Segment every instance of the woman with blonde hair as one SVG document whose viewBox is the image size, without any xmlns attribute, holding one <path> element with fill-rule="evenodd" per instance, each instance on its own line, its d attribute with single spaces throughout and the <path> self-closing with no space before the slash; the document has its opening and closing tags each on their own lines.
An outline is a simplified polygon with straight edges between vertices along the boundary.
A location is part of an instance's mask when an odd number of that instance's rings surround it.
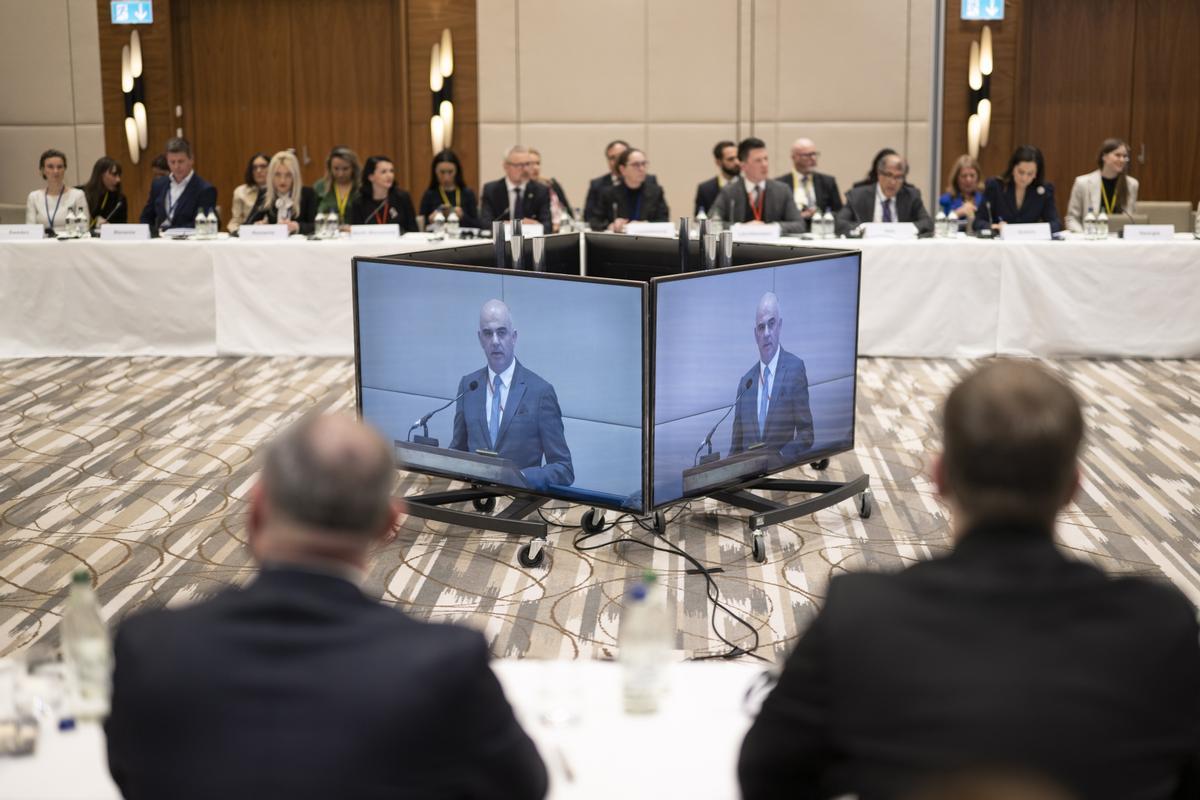
<svg viewBox="0 0 1200 800">
<path fill-rule="evenodd" d="M 355 193 L 361 178 L 362 169 L 357 154 L 346 146 L 338 146 L 333 148 L 327 158 L 325 175 L 312 186 L 319 200 L 318 213 L 337 212 L 339 225 L 349 224 L 349 215 Z"/>
<path fill-rule="evenodd" d="M 939 199 L 939 204 L 946 216 L 954 216 L 958 218 L 959 226 L 970 228 L 977 210 L 983 204 L 983 192 L 980 187 L 982 174 L 978 161 L 969 154 L 964 154 L 957 159 L 949 177 L 946 191 Z"/>
<path fill-rule="evenodd" d="M 290 233 L 313 234 L 317 206 L 317 196 L 313 189 L 302 185 L 300 166 L 297 158 L 291 151 L 279 151 L 271 158 L 267 170 L 266 192 L 263 202 L 245 224 L 275 224 L 286 223 Z"/>
</svg>

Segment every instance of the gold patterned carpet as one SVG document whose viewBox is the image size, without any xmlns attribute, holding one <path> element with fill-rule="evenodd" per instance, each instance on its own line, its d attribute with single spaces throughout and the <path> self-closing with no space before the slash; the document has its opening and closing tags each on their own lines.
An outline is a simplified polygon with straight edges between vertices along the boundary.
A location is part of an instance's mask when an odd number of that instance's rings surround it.
<svg viewBox="0 0 1200 800">
<path fill-rule="evenodd" d="M 243 545 L 242 519 L 258 446 L 299 415 L 314 408 L 353 409 L 353 363 L 344 359 L 62 358 L 0 361 L 0 656 L 32 647 L 53 648 L 70 573 L 83 566 L 92 573 L 106 616 L 113 622 L 140 608 L 187 603 L 249 578 L 254 570 Z M 516 562 L 520 539 L 409 519 L 397 541 L 379 553 L 365 591 L 418 617 L 460 622 L 484 630 L 496 655 L 547 658 L 605 657 L 612 653 L 625 582 L 649 565 L 664 575 L 677 621 L 677 647 L 689 655 L 718 654 L 727 648 L 713 632 L 772 659 L 788 648 L 820 602 L 829 576 L 840 570 L 895 569 L 948 548 L 946 520 L 925 471 L 937 444 L 936 413 L 944 394 L 971 365 L 963 361 L 862 359 L 859 363 L 858 447 L 834 460 L 826 475 L 834 479 L 862 472 L 871 474 L 876 512 L 864 522 L 849 502 L 769 530 L 767 563 L 752 561 L 743 513 L 706 499 L 673 511 L 666 537 L 716 572 L 721 601 L 751 625 L 752 631 L 713 607 L 706 582 L 680 556 L 648 549 L 655 536 L 631 520 L 582 544 L 594 550 L 575 546 L 580 507 L 549 508 L 551 546 L 546 566 L 527 570 Z M 1058 528 L 1062 546 L 1111 572 L 1164 576 L 1200 604 L 1200 498 L 1196 453 L 1200 451 L 1200 372 L 1195 361 L 1123 361 L 1056 362 L 1084 398 L 1089 429 L 1082 492 Z M 402 473 L 396 487 L 401 494 L 445 487 L 446 482 Z"/>
</svg>

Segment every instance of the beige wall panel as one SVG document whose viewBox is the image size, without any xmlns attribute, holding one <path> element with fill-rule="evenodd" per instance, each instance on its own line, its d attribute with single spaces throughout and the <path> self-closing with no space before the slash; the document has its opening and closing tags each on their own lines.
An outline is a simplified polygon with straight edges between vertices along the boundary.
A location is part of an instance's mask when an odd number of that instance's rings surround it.
<svg viewBox="0 0 1200 800">
<path fill-rule="evenodd" d="M 779 94 L 783 79 L 780 72 L 780 49 L 782 45 L 779 29 L 780 0 L 757 0 L 753 7 L 754 15 L 754 30 L 750 50 L 753 56 L 746 61 L 752 65 L 753 83 L 753 119 L 772 121 L 778 118 Z M 788 76 L 787 81 L 795 81 L 794 76 Z"/>
<path fill-rule="evenodd" d="M 927 121 L 909 124 L 908 135 L 908 146 L 907 155 L 909 162 L 909 182 L 921 189 L 927 208 L 930 203 L 930 197 L 936 198 L 940 191 L 934 192 L 937 186 L 930 184 L 931 152 L 931 129 Z"/>
<path fill-rule="evenodd" d="M 574 125 L 547 123 L 522 125 L 522 133 L 525 144 L 538 148 L 542 155 L 542 175 L 557 178 L 565 190 L 572 206 L 580 207 L 584 205 L 588 183 L 606 170 L 604 151 L 605 145 L 614 139 L 625 139 L 635 146 L 645 148 L 651 161 L 651 170 L 657 172 L 654 153 L 646 142 L 646 126 L 641 124 L 631 125 Z"/>
<path fill-rule="evenodd" d="M 90 178 L 91 170 L 97 160 L 105 154 L 105 146 L 104 129 L 102 124 L 77 125 L 79 181 L 80 185 Z"/>
<path fill-rule="evenodd" d="M 86 176 L 80 177 L 75 145 L 75 127 L 68 125 L 54 126 L 0 126 L 0 152 L 3 158 L 3 167 L 0 171 L 0 204 L 24 204 L 29 192 L 45 185 L 38 171 L 38 160 L 41 153 L 50 147 L 66 153 L 68 161 L 67 181 L 70 186 L 82 183 Z"/>
<path fill-rule="evenodd" d="M 737 93 L 737 60 L 736 41 L 737 5 L 726 0 L 651 0 L 648 5 L 648 62 L 647 67 L 648 101 L 648 121 L 653 122 L 733 122 Z"/>
<path fill-rule="evenodd" d="M 69 41 L 67 35 L 67 6 L 65 0 L 40 0 L 32 3 L 19 0 L 0 0 L 0 88 L 0 124 L 52 125 L 72 122 L 72 101 Z"/>
<path fill-rule="evenodd" d="M 607 0 L 601 4 L 592 0 L 518 0 L 518 35 L 521 118 L 542 122 L 642 122 L 646 117 L 646 29 L 644 21 L 645 0 Z M 587 79 L 585 87 L 578 85 L 582 74 Z"/>
<path fill-rule="evenodd" d="M 836 3 L 804 2 L 783 2 L 780 7 L 780 87 L 779 118 L 825 121 L 864 121 L 875 122 L 903 119 L 904 113 L 906 3 L 875 0 L 842 0 Z M 825 76 L 823 82 L 796 80 L 796 76 L 812 75 L 815 69 Z"/>
<path fill-rule="evenodd" d="M 480 186 L 472 187 L 479 191 L 482 184 L 504 176 L 503 167 L 504 155 L 508 148 L 517 143 L 517 128 L 515 124 L 505 123 L 481 123 L 479 127 L 480 148 L 479 152 L 480 170 Z"/>
<path fill-rule="evenodd" d="M 479 113 L 481 121 L 496 122 L 515 122 L 517 118 L 517 101 L 516 0 L 485 0 L 477 3 Z"/>
<path fill-rule="evenodd" d="M 93 0 L 69 0 L 69 16 L 75 110 L 75 120 L 77 124 L 103 124 L 97 6 Z"/>
<path fill-rule="evenodd" d="M 935 0 L 911 0 L 909 67 L 908 75 L 909 85 L 909 101 L 908 112 L 910 121 L 929 121 L 930 114 L 932 77 L 934 54 L 934 33 L 936 9 Z"/>
<path fill-rule="evenodd" d="M 650 124 L 645 147 L 651 164 L 651 170 L 665 190 L 673 219 L 693 212 L 693 203 L 697 184 L 714 176 L 716 169 L 711 152 L 713 146 L 720 140 L 733 138 L 733 124 L 688 124 L 676 125 Z"/>
<path fill-rule="evenodd" d="M 790 143 L 802 135 L 813 140 L 821 154 L 817 170 L 834 175 L 843 194 L 866 173 L 871 157 L 882 147 L 902 148 L 904 128 L 901 122 L 885 123 L 789 123 L 779 123 L 779 143 L 771 145 L 772 163 L 777 169 L 773 174 L 780 174 L 790 167 Z"/>
</svg>

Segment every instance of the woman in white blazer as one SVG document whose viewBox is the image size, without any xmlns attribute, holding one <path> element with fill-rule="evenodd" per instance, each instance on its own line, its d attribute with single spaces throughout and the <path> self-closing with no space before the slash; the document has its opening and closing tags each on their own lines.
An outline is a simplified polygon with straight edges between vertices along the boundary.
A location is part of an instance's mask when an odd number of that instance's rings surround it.
<svg viewBox="0 0 1200 800">
<path fill-rule="evenodd" d="M 1130 148 L 1122 139 L 1110 138 L 1103 141 L 1097 160 L 1099 168 L 1075 179 L 1071 193 L 1066 221 L 1068 229 L 1075 232 L 1083 232 L 1083 219 L 1090 208 L 1097 216 L 1102 209 L 1110 219 L 1116 214 L 1135 213 L 1138 188 L 1138 181 L 1125 173 L 1130 160 Z"/>
<path fill-rule="evenodd" d="M 52 233 L 65 231 L 65 224 L 68 211 L 82 214 L 86 220 L 90 220 L 87 201 L 84 193 L 81 189 L 65 186 L 66 156 L 60 151 L 51 148 L 40 155 L 39 170 L 47 186 L 43 189 L 35 190 L 28 195 L 26 209 L 26 224 L 39 224 Z"/>
</svg>

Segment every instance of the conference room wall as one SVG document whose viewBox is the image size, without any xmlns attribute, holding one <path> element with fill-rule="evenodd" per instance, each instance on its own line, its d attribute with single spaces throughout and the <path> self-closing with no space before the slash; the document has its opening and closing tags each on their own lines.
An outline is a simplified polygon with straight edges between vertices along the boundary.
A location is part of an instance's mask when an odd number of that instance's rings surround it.
<svg viewBox="0 0 1200 800">
<path fill-rule="evenodd" d="M 758 135 L 769 142 L 773 176 L 790 168 L 789 143 L 800 134 L 814 138 L 823 155 L 819 169 L 834 174 L 844 189 L 861 177 L 873 152 L 887 145 L 906 151 L 911 161 L 911 182 L 929 194 L 930 106 L 935 0 L 889 3 L 855 0 L 832 5 L 811 0 L 619 0 L 602 4 L 576 0 L 497 0 L 478 4 L 481 180 L 499 178 L 501 152 L 516 140 L 538 147 L 543 153 L 543 174 L 559 178 L 574 204 L 581 205 L 588 181 L 604 170 L 603 146 L 613 138 L 625 138 L 645 148 L 674 215 L 690 210 L 696 184 L 712 174 L 711 146 L 719 139 Z"/>
<path fill-rule="evenodd" d="M 85 181 L 95 160 L 104 154 L 104 138 L 99 75 L 100 61 L 95 0 L 0 0 L 0 124 L 0 204 L 23 205 L 29 192 L 44 185 L 36 167 L 40 153 L 51 146 L 64 152 L 68 159 L 67 181 L 71 186 Z"/>
</svg>

